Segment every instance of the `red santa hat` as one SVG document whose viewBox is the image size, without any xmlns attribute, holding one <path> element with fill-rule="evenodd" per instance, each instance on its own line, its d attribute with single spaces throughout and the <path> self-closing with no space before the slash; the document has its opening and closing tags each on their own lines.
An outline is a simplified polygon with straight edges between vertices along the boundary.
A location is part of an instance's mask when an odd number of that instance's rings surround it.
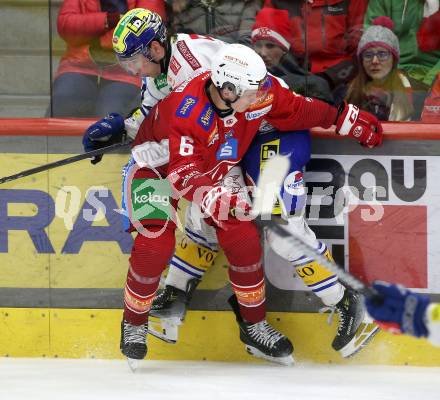
<svg viewBox="0 0 440 400">
<path fill-rule="evenodd" d="M 286 51 L 290 50 L 290 44 L 292 37 L 289 21 L 288 11 L 283 9 L 277 9 L 266 7 L 264 7 L 257 13 L 255 22 L 252 28 L 251 38 L 253 43 L 259 40 L 267 40 L 275 43 Z"/>
</svg>

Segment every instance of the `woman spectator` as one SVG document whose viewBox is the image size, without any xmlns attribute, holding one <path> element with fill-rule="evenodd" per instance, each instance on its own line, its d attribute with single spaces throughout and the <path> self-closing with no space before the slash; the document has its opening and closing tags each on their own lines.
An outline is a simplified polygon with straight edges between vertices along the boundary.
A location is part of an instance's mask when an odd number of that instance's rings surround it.
<svg viewBox="0 0 440 400">
<path fill-rule="evenodd" d="M 370 0 L 365 17 L 365 26 L 370 25 L 372 20 L 379 16 L 385 15 L 390 17 L 394 23 L 396 36 L 398 37 L 401 51 L 400 66 L 408 75 L 417 80 L 424 83 L 426 88 L 431 86 L 433 79 L 440 70 L 440 49 L 433 50 L 423 49 L 419 47 L 416 33 L 420 28 L 425 17 L 426 18 L 433 17 L 429 22 L 435 22 L 433 14 L 439 6 L 438 0 Z M 438 35 L 438 25 L 435 33 Z"/>
<path fill-rule="evenodd" d="M 397 68 L 400 53 L 398 40 L 393 31 L 393 21 L 387 17 L 378 17 L 373 21 L 373 25 L 368 28 L 360 39 L 357 51 L 360 64 L 359 72 L 350 85 L 347 93 L 346 100 L 374 114 L 380 121 L 405 121 L 410 120 L 413 114 L 412 93 L 410 81 L 406 75 Z"/>
<path fill-rule="evenodd" d="M 116 65 L 116 61 L 112 49 L 112 33 L 120 18 L 127 10 L 138 7 L 148 8 L 164 16 L 164 0 L 65 0 L 62 5 L 58 17 L 58 31 L 60 35 L 67 43 L 67 49 L 61 60 L 54 80 L 52 98 L 52 117 L 101 117 L 111 112 L 126 114 L 140 103 L 140 78 L 129 75 Z"/>
</svg>

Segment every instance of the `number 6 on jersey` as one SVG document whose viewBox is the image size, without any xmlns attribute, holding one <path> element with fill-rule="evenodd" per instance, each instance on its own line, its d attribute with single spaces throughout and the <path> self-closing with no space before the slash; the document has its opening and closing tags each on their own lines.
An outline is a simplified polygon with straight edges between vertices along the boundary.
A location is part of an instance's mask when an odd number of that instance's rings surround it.
<svg viewBox="0 0 440 400">
<path fill-rule="evenodd" d="M 179 153 L 180 155 L 185 156 L 192 155 L 193 153 L 193 147 L 192 143 L 194 142 L 193 138 L 186 136 L 182 136 L 181 139 Z"/>
</svg>

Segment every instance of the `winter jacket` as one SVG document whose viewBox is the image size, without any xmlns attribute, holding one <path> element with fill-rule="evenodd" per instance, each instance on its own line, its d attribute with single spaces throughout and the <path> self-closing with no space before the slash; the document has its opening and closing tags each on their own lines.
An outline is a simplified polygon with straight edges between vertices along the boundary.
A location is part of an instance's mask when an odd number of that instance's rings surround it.
<svg viewBox="0 0 440 400">
<path fill-rule="evenodd" d="M 425 52 L 420 49 L 417 43 L 417 34 L 423 18 L 424 8 L 424 1 L 420 0 L 370 0 L 365 18 L 365 25 L 368 26 L 374 18 L 385 15 L 390 17 L 394 23 L 394 32 L 399 39 L 400 49 L 400 58 L 399 67 L 407 72 L 409 76 L 424 83 L 429 86 L 431 86 L 433 79 L 440 70 L 440 50 Z"/>
<path fill-rule="evenodd" d="M 313 74 L 306 74 L 305 70 L 300 66 L 295 58 L 291 53 L 288 53 L 283 56 L 279 64 L 270 68 L 269 67 L 269 72 L 285 81 L 291 90 L 298 94 L 309 97 L 313 97 L 327 102 L 333 104 L 334 100 L 327 81 L 323 78 Z"/>
<path fill-rule="evenodd" d="M 428 96 L 425 101 L 421 117 L 421 121 L 427 123 L 440 123 L 440 72 L 434 82 L 434 83 Z"/>
<path fill-rule="evenodd" d="M 362 34 L 364 16 L 367 5 L 367 0 L 310 0 L 306 2 L 301 0 L 265 0 L 264 5 L 276 8 L 287 9 L 289 13 L 294 39 L 292 46 L 292 50 L 295 54 L 302 55 L 307 51 L 311 66 L 310 70 L 314 73 L 321 72 L 344 61 L 351 60 L 356 51 L 359 40 Z M 307 35 L 304 34 L 307 27 Z"/>
<path fill-rule="evenodd" d="M 113 29 L 106 28 L 107 10 L 103 12 L 101 5 L 106 1 L 90 0 L 65 0 L 62 5 L 58 17 L 58 33 L 67 42 L 67 49 L 60 61 L 57 76 L 69 72 L 100 76 L 104 79 L 129 83 L 140 86 L 140 79 L 124 72 L 122 68 L 116 65 L 117 61 L 112 50 L 112 39 Z M 126 10 L 138 7 L 147 8 L 157 12 L 163 17 L 165 16 L 163 1 L 159 0 L 126 0 Z M 117 11 L 124 15 L 125 11 L 121 5 L 124 2 L 119 2 L 120 8 L 110 11 Z"/>
<path fill-rule="evenodd" d="M 188 0 L 186 7 L 181 13 L 175 13 L 172 17 L 171 25 L 174 32 L 185 33 L 208 34 L 229 43 L 235 43 L 250 44 L 250 40 L 251 28 L 255 21 L 255 17 L 261 6 L 261 0 L 244 0 L 240 1 L 234 0 Z"/>
</svg>

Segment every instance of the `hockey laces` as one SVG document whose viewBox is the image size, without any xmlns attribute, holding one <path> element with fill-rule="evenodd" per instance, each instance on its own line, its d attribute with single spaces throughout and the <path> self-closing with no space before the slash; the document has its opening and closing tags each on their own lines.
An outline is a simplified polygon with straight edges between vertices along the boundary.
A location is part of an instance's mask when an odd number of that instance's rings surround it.
<svg viewBox="0 0 440 400">
<path fill-rule="evenodd" d="M 322 314 L 327 313 L 329 313 L 329 315 L 327 319 L 327 324 L 330 325 L 332 324 L 334 315 L 336 311 L 336 307 L 334 306 L 327 306 L 319 309 L 318 312 Z"/>
<path fill-rule="evenodd" d="M 264 345 L 272 348 L 283 336 L 280 332 L 276 331 L 272 326 L 267 323 L 264 319 L 263 321 L 248 326 L 248 331 L 251 338 Z"/>
<path fill-rule="evenodd" d="M 129 324 L 130 323 L 124 322 L 124 340 L 125 344 L 130 343 L 138 343 L 145 344 L 146 342 L 146 337 L 148 329 L 147 325 L 143 324 L 138 326 Z"/>
</svg>

